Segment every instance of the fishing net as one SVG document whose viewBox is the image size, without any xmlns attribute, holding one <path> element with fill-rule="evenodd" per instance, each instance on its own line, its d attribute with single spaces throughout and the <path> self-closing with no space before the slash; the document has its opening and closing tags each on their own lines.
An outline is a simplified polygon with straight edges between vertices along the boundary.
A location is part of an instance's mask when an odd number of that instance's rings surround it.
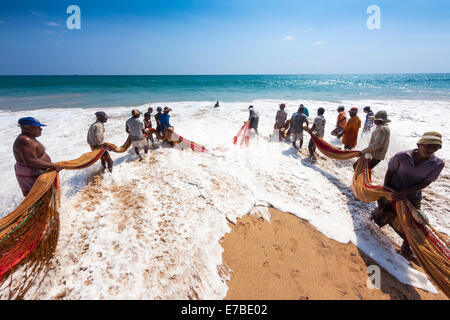
<svg viewBox="0 0 450 320">
<path fill-rule="evenodd" d="M 60 195 L 59 174 L 55 171 L 49 171 L 40 175 L 26 197 L 16 209 L 0 220 L 0 291 L 7 290 L 9 299 L 20 299 L 38 279 L 43 279 L 49 268 L 56 249 L 59 232 L 59 216 L 58 211 Z M 103 153 L 107 150 L 121 153 L 126 151 L 132 143 L 128 139 L 120 148 L 107 142 L 100 148 L 87 153 L 74 160 L 58 162 L 65 170 L 75 170 L 89 167 L 102 157 Z M 20 277 L 13 278 L 13 274 L 17 269 L 21 269 Z"/>
<path fill-rule="evenodd" d="M 371 171 L 368 160 L 361 157 L 358 162 L 354 172 L 352 188 L 355 195 L 360 201 L 369 202 L 375 201 L 383 197 L 390 201 L 395 209 L 396 216 L 390 224 L 397 232 L 405 237 L 421 265 L 427 274 L 442 291 L 450 298 L 450 262 L 449 237 L 436 231 L 433 227 L 419 218 L 420 214 L 408 200 L 392 201 L 392 193 L 381 186 L 373 185 L 371 178 Z M 347 160 L 358 156 L 358 151 L 346 151 L 336 148 L 317 136 L 310 133 L 311 137 L 313 141 L 321 152 L 328 157 L 339 160 Z"/>
</svg>

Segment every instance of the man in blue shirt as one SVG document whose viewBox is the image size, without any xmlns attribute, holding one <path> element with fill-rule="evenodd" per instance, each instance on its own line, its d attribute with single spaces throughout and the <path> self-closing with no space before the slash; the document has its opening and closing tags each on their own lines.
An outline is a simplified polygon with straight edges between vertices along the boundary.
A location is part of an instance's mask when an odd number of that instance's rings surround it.
<svg viewBox="0 0 450 320">
<path fill-rule="evenodd" d="M 167 141 L 169 139 L 169 135 L 171 131 L 169 130 L 171 127 L 169 120 L 170 122 L 170 117 L 169 112 L 173 110 L 172 109 L 168 107 L 164 107 L 163 112 L 160 116 L 159 118 L 161 127 L 161 131 L 164 138 L 163 137 L 163 141 Z"/>
</svg>

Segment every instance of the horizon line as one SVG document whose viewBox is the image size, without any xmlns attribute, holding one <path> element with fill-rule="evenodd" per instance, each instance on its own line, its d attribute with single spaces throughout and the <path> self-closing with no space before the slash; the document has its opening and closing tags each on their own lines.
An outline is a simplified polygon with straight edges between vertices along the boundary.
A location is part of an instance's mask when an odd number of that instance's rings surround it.
<svg viewBox="0 0 450 320">
<path fill-rule="evenodd" d="M 388 75 L 421 74 L 450 74 L 450 72 L 394 72 L 390 73 L 232 73 L 228 74 L 222 73 L 213 74 L 215 73 L 195 74 L 0 74 L 0 77 L 9 76 L 268 76 L 273 75 L 273 76 L 308 75 Z"/>
</svg>

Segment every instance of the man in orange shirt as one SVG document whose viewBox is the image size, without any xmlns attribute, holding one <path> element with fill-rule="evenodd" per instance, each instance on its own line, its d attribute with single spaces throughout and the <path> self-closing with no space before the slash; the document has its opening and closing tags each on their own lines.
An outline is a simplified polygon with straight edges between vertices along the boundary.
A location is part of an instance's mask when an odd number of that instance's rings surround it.
<svg viewBox="0 0 450 320">
<path fill-rule="evenodd" d="M 361 121 L 359 117 L 357 116 L 358 108 L 354 107 L 350 109 L 349 113 L 351 118 L 348 120 L 344 130 L 342 141 L 344 145 L 346 150 L 350 150 L 355 147 L 357 143 L 358 133 L 361 126 Z"/>
<path fill-rule="evenodd" d="M 336 138 L 341 138 L 343 134 L 343 132 L 347 122 L 347 117 L 345 113 L 345 107 L 343 106 L 339 106 L 337 110 L 339 114 L 338 115 L 337 120 L 336 127 L 331 133 L 331 135 L 336 136 L 338 137 Z"/>
</svg>

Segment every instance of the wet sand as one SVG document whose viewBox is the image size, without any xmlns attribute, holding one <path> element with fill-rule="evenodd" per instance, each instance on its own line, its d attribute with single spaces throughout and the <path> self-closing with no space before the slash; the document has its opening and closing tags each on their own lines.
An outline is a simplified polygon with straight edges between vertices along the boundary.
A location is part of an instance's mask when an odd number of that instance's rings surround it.
<svg viewBox="0 0 450 320">
<path fill-rule="evenodd" d="M 448 299 L 438 288 L 438 294 L 430 293 L 401 283 L 381 267 L 381 289 L 369 289 L 366 283 L 368 279 L 367 267 L 376 263 L 353 244 L 342 244 L 326 237 L 307 222 L 290 214 L 270 209 L 270 223 L 262 218 L 252 215 L 246 215 L 232 226 L 232 232 L 226 235 L 222 241 L 224 250 L 223 259 L 231 269 L 231 278 L 227 284 L 229 288 L 226 299 L 303 299 L 308 300 L 335 299 L 339 300 L 354 299 L 370 300 L 375 299 Z M 420 267 L 414 264 L 415 269 L 423 271 Z"/>
</svg>

